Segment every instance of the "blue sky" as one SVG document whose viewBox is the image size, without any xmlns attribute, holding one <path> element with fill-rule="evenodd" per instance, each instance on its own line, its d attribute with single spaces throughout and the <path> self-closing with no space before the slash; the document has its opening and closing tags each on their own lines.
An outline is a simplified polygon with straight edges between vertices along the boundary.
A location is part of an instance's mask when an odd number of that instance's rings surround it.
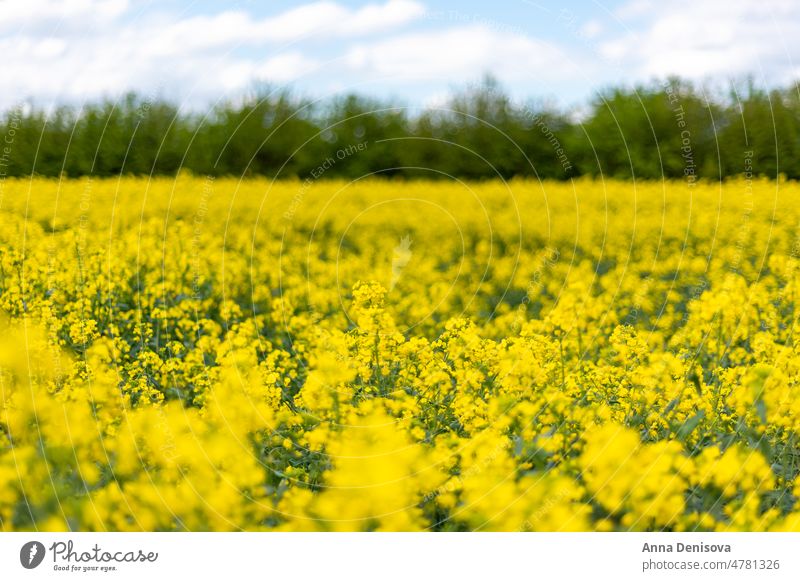
<svg viewBox="0 0 800 581">
<path fill-rule="evenodd" d="M 263 83 L 288 87 L 313 98 L 354 91 L 413 105 L 439 104 L 452 91 L 492 73 L 515 98 L 540 97 L 567 107 L 583 104 L 599 89 L 612 84 L 630 84 L 676 74 L 713 86 L 751 75 L 757 83 L 771 86 L 785 84 L 799 77 L 794 57 L 800 50 L 800 4 L 794 0 L 673 0 L 555 1 L 537 0 L 474 1 L 374 0 L 368 2 L 348 0 L 305 2 L 240 0 L 232 2 L 165 0 L 5 0 L 0 11 L 0 50 L 4 71 L 0 79 L 0 108 L 31 100 L 41 105 L 116 97 L 128 90 L 170 98 L 192 108 L 201 108 L 220 99 L 235 99 Z"/>
</svg>

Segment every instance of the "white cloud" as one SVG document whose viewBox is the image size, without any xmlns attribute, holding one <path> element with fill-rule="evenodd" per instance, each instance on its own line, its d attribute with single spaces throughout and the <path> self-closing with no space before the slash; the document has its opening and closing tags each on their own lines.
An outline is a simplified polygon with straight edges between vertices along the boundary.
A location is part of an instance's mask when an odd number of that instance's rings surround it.
<svg viewBox="0 0 800 581">
<path fill-rule="evenodd" d="M 240 44 L 288 43 L 304 40 L 313 42 L 333 38 L 350 38 L 379 33 L 404 24 L 424 14 L 424 6 L 411 0 L 389 0 L 383 4 L 371 4 L 355 10 L 344 7 L 334 2 L 323 1 L 297 7 L 275 16 L 257 20 L 244 11 L 227 11 L 212 15 L 201 15 L 188 18 L 156 30 L 151 31 L 152 42 L 142 47 L 147 53 L 162 56 L 169 56 L 184 52 L 211 49 Z"/>
<path fill-rule="evenodd" d="M 425 12 L 424 6 L 412 0 L 390 0 L 384 4 L 370 4 L 356 10 L 352 10 L 332 2 L 319 2 L 299 7 L 286 12 L 277 17 L 268 19 L 256 25 L 251 33 L 275 40 L 290 41 L 317 35 L 323 38 L 333 36 L 351 37 L 361 35 L 378 33 L 409 22 L 422 16 Z"/>
<path fill-rule="evenodd" d="M 13 1 L 3 2 L 0 12 L 0 30 L 7 32 L 16 28 L 33 29 L 64 21 L 75 22 L 85 21 L 106 22 L 119 16 L 128 9 L 128 0 L 27 0 L 17 2 Z"/>
<path fill-rule="evenodd" d="M 60 56 L 66 49 L 67 45 L 63 40 L 58 38 L 46 37 L 37 43 L 32 49 L 32 51 L 36 57 L 40 58 L 49 59 Z"/>
<path fill-rule="evenodd" d="M 772 85 L 793 80 L 800 70 L 792 55 L 800 53 L 800 3 L 795 0 L 676 0 L 668 3 L 651 0 L 629 0 L 607 17 L 597 14 L 573 28 L 555 29 L 564 38 L 548 43 L 522 31 L 525 26 L 501 28 L 477 17 L 461 20 L 434 18 L 418 0 L 369 0 L 360 6 L 347 5 L 341 0 L 317 0 L 260 18 L 244 8 L 205 13 L 169 11 L 164 5 L 124 0 L 6 0 L 0 13 L 0 48 L 4 70 L 0 78 L 0 110 L 13 104 L 12 100 L 33 96 L 39 104 L 68 100 L 94 100 L 133 89 L 146 94 L 159 94 L 197 106 L 246 89 L 255 81 L 298 84 L 299 88 L 317 96 L 336 89 L 408 96 L 442 95 L 444 90 L 476 80 L 490 72 L 514 93 L 553 94 L 569 99 L 604 84 L 677 74 L 696 79 L 760 74 Z"/>
<path fill-rule="evenodd" d="M 599 21 L 595 20 L 591 20 L 583 24 L 579 29 L 579 36 L 590 40 L 595 38 L 599 36 L 603 31 L 604 27 Z"/>
<path fill-rule="evenodd" d="M 772 0 L 756 3 L 749 0 L 679 0 L 672 2 L 657 3 L 646 0 L 635 0 L 617 9 L 617 15 L 632 32 L 613 38 L 606 38 L 600 45 L 601 53 L 606 57 L 620 60 L 634 77 L 664 76 L 674 74 L 692 78 L 739 76 L 746 73 L 763 74 L 771 84 L 788 81 L 795 69 L 791 56 L 800 49 L 800 37 L 796 34 L 800 26 L 800 4 L 793 0 Z"/>
<path fill-rule="evenodd" d="M 459 81 L 471 80 L 486 72 L 490 72 L 505 81 L 520 79 L 544 78 L 548 79 L 563 78 L 576 72 L 575 63 L 569 60 L 563 51 L 552 45 L 521 34 L 499 31 L 485 25 L 478 24 L 433 31 L 398 35 L 388 39 L 354 46 L 345 54 L 345 62 L 351 69 L 362 73 L 409 79 L 437 79 Z"/>
<path fill-rule="evenodd" d="M 422 16 L 425 7 L 412 0 L 392 0 L 351 8 L 327 0 L 299 6 L 273 16 L 258 19 L 246 11 L 230 10 L 208 15 L 175 15 L 156 9 L 148 11 L 139 5 L 136 9 L 125 0 L 28 0 L 3 3 L 0 15 L 0 52 L 3 56 L 4 73 L 0 77 L 0 109 L 13 105 L 11 99 L 33 97 L 41 104 L 62 100 L 91 100 L 133 89 L 147 93 L 156 92 L 199 102 L 220 97 L 222 92 L 242 90 L 255 81 L 289 82 L 313 71 L 318 65 L 317 59 L 300 52 L 299 42 L 312 47 L 327 40 L 340 39 L 338 43 L 389 31 Z"/>
<path fill-rule="evenodd" d="M 290 52 L 279 55 L 268 60 L 261 65 L 257 66 L 252 73 L 256 79 L 270 80 L 276 82 L 288 82 L 309 74 L 310 74 L 320 66 L 319 62 L 313 59 L 308 58 L 299 52 Z"/>
</svg>

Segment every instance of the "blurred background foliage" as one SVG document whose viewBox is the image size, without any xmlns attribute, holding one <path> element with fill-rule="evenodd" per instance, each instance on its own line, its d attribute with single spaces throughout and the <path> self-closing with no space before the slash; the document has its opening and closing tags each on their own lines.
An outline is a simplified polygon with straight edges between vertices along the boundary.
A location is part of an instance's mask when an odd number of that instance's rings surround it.
<svg viewBox="0 0 800 581">
<path fill-rule="evenodd" d="M 220 104 L 206 112 L 186 111 L 167 101 L 130 94 L 119 100 L 45 111 L 34 107 L 18 108 L 4 113 L 0 176 L 167 175 L 180 171 L 217 176 L 321 177 L 318 168 L 325 164 L 324 177 L 355 178 L 372 173 L 390 176 L 476 179 L 521 176 L 561 179 L 583 175 L 623 178 L 720 178 L 752 171 L 757 176 L 800 178 L 800 89 L 796 86 L 766 91 L 746 82 L 731 86 L 727 94 L 710 95 L 703 89 L 677 77 L 634 87 L 613 87 L 601 92 L 580 111 L 564 111 L 543 101 L 515 101 L 490 77 L 457 93 L 439 107 L 416 109 L 353 94 L 315 102 L 282 89 L 262 88 L 249 97 Z"/>
</svg>

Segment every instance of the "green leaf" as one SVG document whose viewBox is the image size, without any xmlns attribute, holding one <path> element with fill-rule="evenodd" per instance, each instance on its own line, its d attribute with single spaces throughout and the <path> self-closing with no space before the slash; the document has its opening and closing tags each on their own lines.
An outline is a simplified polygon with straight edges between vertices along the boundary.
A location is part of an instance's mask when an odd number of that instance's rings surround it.
<svg viewBox="0 0 800 581">
<path fill-rule="evenodd" d="M 701 411 L 695 415 L 684 422 L 681 427 L 677 430 L 676 434 L 679 439 L 683 440 L 691 434 L 698 426 L 705 416 L 705 412 Z"/>
</svg>

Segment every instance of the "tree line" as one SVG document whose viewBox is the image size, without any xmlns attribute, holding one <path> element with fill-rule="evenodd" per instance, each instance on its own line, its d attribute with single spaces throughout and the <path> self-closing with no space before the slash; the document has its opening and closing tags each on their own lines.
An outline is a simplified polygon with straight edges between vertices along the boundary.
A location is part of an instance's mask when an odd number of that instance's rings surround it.
<svg viewBox="0 0 800 581">
<path fill-rule="evenodd" d="M 205 112 L 185 111 L 170 101 L 129 94 L 120 100 L 46 110 L 21 106 L 6 112 L 2 119 L 3 141 L 0 145 L 0 176 L 55 176 L 174 175 L 178 170 L 212 176 L 325 177 L 355 178 L 366 175 L 474 179 L 523 176 L 563 179 L 585 175 L 624 178 L 681 178 L 690 181 L 746 174 L 800 178 L 800 93 L 797 86 L 766 90 L 747 82 L 710 96 L 704 89 L 682 79 L 672 78 L 631 87 L 614 87 L 601 91 L 579 112 L 562 110 L 543 101 L 512 99 L 492 78 L 463 89 L 438 108 L 415 109 L 354 94 L 318 101 L 295 95 L 287 90 L 261 90 L 246 98 L 219 105 Z"/>
</svg>

